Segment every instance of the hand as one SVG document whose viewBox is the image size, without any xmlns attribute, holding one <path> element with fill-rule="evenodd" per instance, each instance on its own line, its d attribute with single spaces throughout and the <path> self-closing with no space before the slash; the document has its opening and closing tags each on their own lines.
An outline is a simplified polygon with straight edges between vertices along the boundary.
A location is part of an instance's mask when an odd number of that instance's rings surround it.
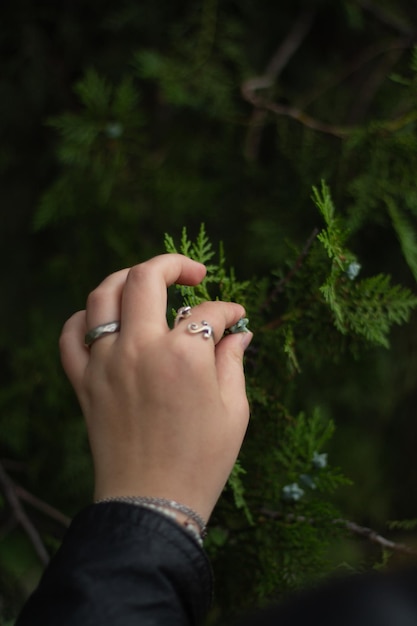
<svg viewBox="0 0 417 626">
<path fill-rule="evenodd" d="M 244 350 L 252 338 L 250 332 L 223 337 L 223 332 L 246 314 L 242 305 L 217 301 L 203 303 L 192 309 L 191 316 L 170 330 L 166 322 L 167 286 L 174 284 L 196 285 L 205 277 L 205 266 L 180 255 L 170 254 L 157 257 L 132 268 L 110 275 L 89 296 L 86 309 L 73 315 L 64 326 L 60 340 L 61 355 L 64 368 L 76 392 L 86 421 L 95 469 L 95 499 L 122 496 L 148 496 L 172 499 L 188 506 L 208 520 L 232 469 L 240 449 L 248 423 L 249 413 L 242 362 Z M 84 335 L 93 327 L 120 319 L 120 332 L 101 337 L 88 349 L 84 344 Z M 214 338 L 205 339 L 201 334 L 190 334 L 187 330 L 188 323 L 206 320 L 214 329 Z"/>
</svg>

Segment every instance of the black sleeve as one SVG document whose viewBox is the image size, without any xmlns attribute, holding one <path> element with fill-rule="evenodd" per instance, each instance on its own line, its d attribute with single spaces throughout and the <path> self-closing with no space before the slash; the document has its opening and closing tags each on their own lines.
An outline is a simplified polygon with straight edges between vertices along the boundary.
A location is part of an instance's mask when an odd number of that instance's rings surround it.
<svg viewBox="0 0 417 626">
<path fill-rule="evenodd" d="M 206 555 L 194 539 L 175 522 L 156 512 L 132 505 L 114 502 L 93 505 L 84 510 L 74 519 L 60 549 L 47 568 L 36 590 L 29 599 L 17 621 L 16 626 L 193 626 L 200 623 L 207 611 L 211 600 L 212 586 L 211 570 Z"/>
</svg>

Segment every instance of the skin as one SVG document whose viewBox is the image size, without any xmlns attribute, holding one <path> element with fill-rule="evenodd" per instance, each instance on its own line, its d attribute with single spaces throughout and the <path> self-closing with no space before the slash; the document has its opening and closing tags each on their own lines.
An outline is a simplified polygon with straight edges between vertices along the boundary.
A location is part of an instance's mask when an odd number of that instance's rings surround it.
<svg viewBox="0 0 417 626">
<path fill-rule="evenodd" d="M 246 431 L 249 415 L 243 367 L 243 355 L 252 338 L 252 333 L 223 336 L 224 331 L 245 315 L 244 307 L 236 303 L 208 302 L 193 308 L 190 316 L 171 331 L 166 322 L 167 287 L 173 284 L 196 285 L 204 278 L 206 271 L 204 266 L 181 255 L 171 254 L 156 257 L 135 267 L 117 272 L 106 278 L 88 297 L 86 309 L 75 314 L 64 325 L 59 342 L 63 366 L 79 400 L 86 422 L 95 468 L 95 499 L 122 496 L 149 496 L 173 499 L 190 507 L 207 521 L 234 465 Z M 85 333 L 96 326 L 114 320 L 121 320 L 121 331 L 100 338 L 88 349 L 84 344 Z M 207 320 L 214 330 L 214 339 L 187 333 L 187 323 Z"/>
</svg>

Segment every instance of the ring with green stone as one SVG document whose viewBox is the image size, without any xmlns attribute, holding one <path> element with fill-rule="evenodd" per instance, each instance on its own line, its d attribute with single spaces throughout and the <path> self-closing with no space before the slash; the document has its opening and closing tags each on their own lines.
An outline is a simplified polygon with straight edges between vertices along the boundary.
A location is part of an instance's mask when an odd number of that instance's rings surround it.
<svg viewBox="0 0 417 626">
<path fill-rule="evenodd" d="M 243 318 L 242 318 L 235 324 L 229 328 L 225 330 L 224 335 L 235 334 L 245 332 L 249 332 L 249 329 L 247 327 L 249 320 L 249 319 L 245 317 Z"/>
</svg>

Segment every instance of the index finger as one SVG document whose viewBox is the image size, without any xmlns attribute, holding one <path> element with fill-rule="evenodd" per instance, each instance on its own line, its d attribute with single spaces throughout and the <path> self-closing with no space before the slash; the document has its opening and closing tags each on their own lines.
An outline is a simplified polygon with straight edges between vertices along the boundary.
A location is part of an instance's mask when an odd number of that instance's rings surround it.
<svg viewBox="0 0 417 626">
<path fill-rule="evenodd" d="M 121 310 L 121 326 L 120 337 L 127 336 L 130 342 L 134 337 L 138 338 L 147 336 L 151 333 L 164 331 L 168 328 L 166 318 L 167 296 L 167 288 L 174 283 L 193 286 L 199 284 L 205 276 L 206 270 L 204 265 L 179 254 L 165 254 L 153 258 L 141 264 L 135 266 L 129 271 L 123 292 Z"/>
</svg>

